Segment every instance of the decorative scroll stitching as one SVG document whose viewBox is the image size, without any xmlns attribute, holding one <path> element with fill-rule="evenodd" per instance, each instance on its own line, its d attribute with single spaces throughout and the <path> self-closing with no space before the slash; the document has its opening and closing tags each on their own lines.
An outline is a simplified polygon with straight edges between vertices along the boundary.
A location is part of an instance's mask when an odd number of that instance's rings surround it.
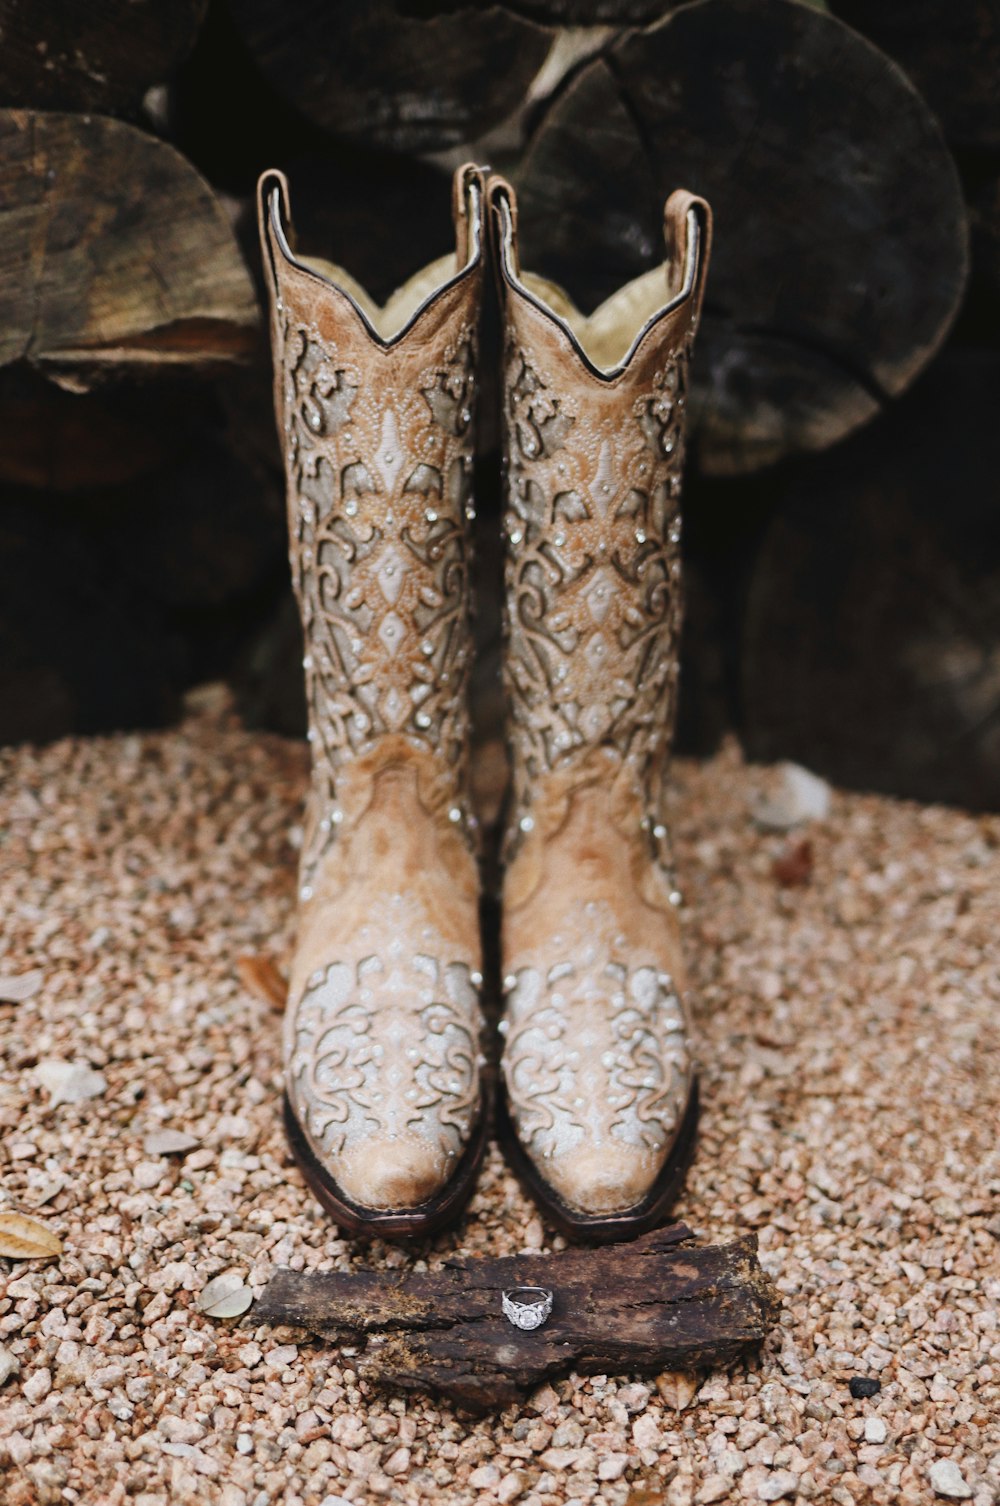
<svg viewBox="0 0 1000 1506">
<path fill-rule="evenodd" d="M 414 904 L 401 894 L 387 899 L 360 933 L 359 941 L 376 940 L 383 948 L 352 965 L 339 960 L 314 973 L 288 1027 L 291 1040 L 288 1074 L 293 1096 L 312 1139 L 328 1154 L 336 1157 L 348 1143 L 377 1132 L 391 1138 L 421 1137 L 453 1157 L 466 1138 L 478 1103 L 480 1058 L 476 1027 L 478 1021 L 477 988 L 483 980 L 463 963 L 443 963 L 429 950 L 416 951 L 400 937 L 422 935 L 422 945 L 431 948 L 441 941 L 431 927 L 420 928 Z M 395 932 L 396 938 L 384 945 L 384 937 Z"/>
<path fill-rule="evenodd" d="M 475 337 L 467 327 L 413 388 L 365 387 L 359 369 L 314 331 L 286 322 L 284 337 L 286 439 L 290 498 L 293 583 L 300 603 L 306 647 L 304 663 L 313 755 L 312 797 L 300 869 L 304 895 L 343 815 L 337 801 L 337 777 L 346 760 L 369 751 L 383 734 L 396 733 L 435 754 L 441 762 L 441 801 L 451 803 L 472 840 L 467 784 L 468 717 L 466 699 L 471 653 L 467 517 L 471 516 L 472 425 Z"/>
<path fill-rule="evenodd" d="M 583 765 L 597 747 L 612 746 L 633 771 L 657 857 L 670 867 L 661 808 L 662 784 L 675 714 L 681 613 L 679 508 L 688 363 L 687 346 L 654 374 L 651 392 L 636 397 L 626 415 L 583 398 L 559 396 L 514 343 L 507 350 L 508 489 L 506 586 L 508 639 L 505 663 L 514 782 L 513 817 L 508 834 L 508 860 L 532 821 L 530 810 L 547 774 L 566 765 Z"/>
<path fill-rule="evenodd" d="M 508 862 L 534 824 L 533 806 L 544 799 L 546 778 L 560 770 L 586 769 L 599 750 L 612 748 L 632 775 L 638 825 L 648 834 L 651 860 L 670 873 L 671 857 L 662 806 L 666 764 L 675 719 L 681 610 L 680 495 L 688 367 L 692 335 L 623 411 L 580 388 L 564 397 L 514 341 L 505 353 L 508 456 L 506 680 L 513 770 L 512 816 L 505 836 Z M 519 1133 L 534 1155 L 546 1158 L 566 1153 L 581 1142 L 621 1144 L 661 1154 L 670 1142 L 686 1100 L 691 1071 L 683 1004 L 670 977 L 651 967 L 628 967 L 621 961 L 625 940 L 611 908 L 590 902 L 579 925 L 567 922 L 567 934 L 547 940 L 544 964 L 523 966 L 509 979 L 502 1070 Z"/>
<path fill-rule="evenodd" d="M 614 944 L 615 919 L 608 908 L 589 901 L 572 933 L 552 939 L 552 951 L 565 959 L 545 968 L 523 967 L 508 982 L 507 1010 L 500 1028 L 506 1039 L 501 1067 L 521 1137 L 543 1158 L 566 1153 L 586 1139 L 591 1145 L 620 1144 L 660 1153 L 669 1143 L 685 1101 L 691 1069 L 684 1006 L 670 976 L 648 965 L 631 969 L 618 960 L 622 948 Z"/>
</svg>

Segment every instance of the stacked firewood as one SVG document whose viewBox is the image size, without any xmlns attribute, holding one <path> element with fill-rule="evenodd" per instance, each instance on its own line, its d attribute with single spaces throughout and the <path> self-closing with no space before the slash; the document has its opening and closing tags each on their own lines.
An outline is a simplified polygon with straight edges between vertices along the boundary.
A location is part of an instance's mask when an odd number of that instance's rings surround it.
<svg viewBox="0 0 1000 1506">
<path fill-rule="evenodd" d="M 285 561 L 284 516 L 253 216 L 253 183 L 268 165 L 289 172 L 300 246 L 344 264 L 379 298 L 450 243 L 449 170 L 467 157 L 492 163 L 518 186 L 524 262 L 563 283 L 586 308 L 662 258 L 661 204 L 678 184 L 706 194 L 716 211 L 716 243 L 697 358 L 686 507 L 687 613 L 681 746 L 703 752 L 734 727 L 753 757 L 792 757 L 842 782 L 983 806 L 1000 806 L 1000 513 L 995 500 L 1000 364 L 1000 0 L 510 0 L 500 7 L 432 0 L 103 0 L 93 5 L 0 0 L 0 742 L 161 723 L 177 715 L 185 689 L 208 678 L 231 678 L 251 719 L 292 732 L 301 729 L 300 650 Z M 483 632 L 496 636 L 497 425 L 487 386 L 481 421 Z M 484 645 L 483 703 L 492 706 L 490 641 Z"/>
</svg>

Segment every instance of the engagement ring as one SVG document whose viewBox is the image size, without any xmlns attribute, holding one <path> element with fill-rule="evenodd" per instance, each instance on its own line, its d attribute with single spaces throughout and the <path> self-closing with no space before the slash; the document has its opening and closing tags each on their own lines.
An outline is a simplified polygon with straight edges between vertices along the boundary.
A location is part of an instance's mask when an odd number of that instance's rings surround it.
<svg viewBox="0 0 1000 1506">
<path fill-rule="evenodd" d="M 525 1286 L 502 1291 L 502 1310 L 510 1322 L 515 1326 L 524 1330 L 532 1330 L 542 1325 L 552 1313 L 553 1294 L 549 1289 L 533 1286 Z"/>
</svg>

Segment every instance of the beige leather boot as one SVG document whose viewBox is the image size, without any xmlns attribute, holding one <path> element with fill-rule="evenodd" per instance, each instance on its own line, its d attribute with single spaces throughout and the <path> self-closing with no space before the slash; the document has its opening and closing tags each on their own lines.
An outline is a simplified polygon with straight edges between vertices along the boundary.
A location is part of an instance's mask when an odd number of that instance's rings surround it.
<svg viewBox="0 0 1000 1506">
<path fill-rule="evenodd" d="M 286 1124 L 293 1149 L 318 1199 L 349 1232 L 388 1236 L 429 1232 L 455 1216 L 471 1192 L 485 1144 L 487 1118 L 481 1086 L 480 942 L 477 844 L 467 785 L 468 731 L 466 696 L 471 654 L 469 560 L 474 368 L 483 266 L 483 183 L 479 171 L 466 166 L 455 177 L 456 254 L 423 269 L 379 309 L 346 271 L 291 251 L 287 183 L 278 172 L 262 176 L 259 195 L 262 244 L 270 287 L 276 406 L 286 465 L 292 572 L 303 623 L 313 773 L 300 866 L 300 916 L 285 1023 Z"/>
<path fill-rule="evenodd" d="M 505 317 L 507 695 L 513 783 L 506 842 L 502 947 L 506 1006 L 502 1113 L 511 1161 L 548 1215 L 565 1231 L 598 1239 L 626 1238 L 661 1221 L 679 1189 L 693 1146 L 698 1104 L 685 1013 L 683 964 L 662 794 L 676 701 L 680 614 L 679 506 L 688 361 L 698 320 L 710 239 L 710 212 L 704 201 L 679 191 L 666 205 L 667 263 L 621 289 L 588 319 L 580 315 L 561 289 L 519 268 L 514 197 L 508 185 L 494 178 L 488 185 Z"/>
</svg>

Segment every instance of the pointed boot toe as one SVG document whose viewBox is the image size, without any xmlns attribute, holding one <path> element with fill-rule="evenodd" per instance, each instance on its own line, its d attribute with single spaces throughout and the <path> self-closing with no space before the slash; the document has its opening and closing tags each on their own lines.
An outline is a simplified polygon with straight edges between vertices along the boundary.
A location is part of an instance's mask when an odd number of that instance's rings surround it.
<svg viewBox="0 0 1000 1506">
<path fill-rule="evenodd" d="M 544 1165 L 545 1176 L 568 1207 L 584 1215 L 596 1217 L 624 1212 L 640 1204 L 648 1197 L 662 1165 L 663 1156 L 643 1148 L 605 1142 L 595 1143 L 585 1141 L 570 1151 L 550 1158 Z"/>
<path fill-rule="evenodd" d="M 360 1206 L 383 1212 L 387 1210 L 417 1210 L 439 1195 L 452 1171 L 454 1162 L 443 1148 L 415 1138 L 407 1140 L 377 1134 L 357 1144 L 341 1160 L 339 1166 L 339 1183 L 346 1196 Z"/>
</svg>

